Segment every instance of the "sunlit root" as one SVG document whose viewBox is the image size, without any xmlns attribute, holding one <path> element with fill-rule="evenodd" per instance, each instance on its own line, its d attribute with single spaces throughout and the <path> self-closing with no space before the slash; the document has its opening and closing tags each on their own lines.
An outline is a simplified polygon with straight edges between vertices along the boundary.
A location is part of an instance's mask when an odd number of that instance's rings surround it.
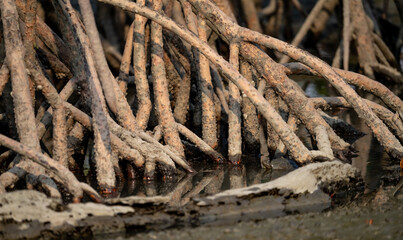
<svg viewBox="0 0 403 240">
<path fill-rule="evenodd" d="M 26 73 L 24 61 L 24 48 L 20 33 L 17 9 L 14 1 L 5 1 L 1 3 L 2 22 L 7 22 L 3 28 L 5 38 L 4 38 L 6 54 L 7 54 L 6 63 L 10 72 L 11 82 L 13 93 L 14 112 L 16 125 L 21 143 L 25 145 L 26 147 L 34 149 L 36 151 L 40 151 L 39 141 L 36 128 L 29 125 L 35 122 L 34 109 L 32 105 L 32 96 L 30 90 L 30 82 Z M 39 175 L 45 175 L 45 171 L 43 167 L 32 162 L 27 158 L 24 157 L 13 169 L 18 170 L 18 174 L 7 179 L 7 184 L 4 184 L 4 178 L 8 175 L 4 175 L 4 173 L 0 176 L 3 186 L 7 187 L 13 184 L 21 177 L 25 176 L 28 169 L 30 178 L 27 178 L 28 187 L 32 187 L 34 185 L 34 181 L 37 180 Z M 49 193 L 54 196 L 58 195 L 57 191 L 53 191 L 51 186 L 44 184 L 44 187 L 49 189 Z"/>
<path fill-rule="evenodd" d="M 237 32 L 242 39 L 255 41 L 268 47 L 276 48 L 278 50 L 285 53 L 291 54 L 290 56 L 301 60 L 305 63 L 313 64 L 318 64 L 324 68 L 319 70 L 318 65 L 315 67 L 332 83 L 334 83 L 336 88 L 344 94 L 348 95 L 352 104 L 358 113 L 366 115 L 372 120 L 366 118 L 367 122 L 373 129 L 375 133 L 379 132 L 375 127 L 374 123 L 369 121 L 379 122 L 380 121 L 371 111 L 367 111 L 367 107 L 351 88 L 347 87 L 338 75 L 317 59 L 310 56 L 302 58 L 303 52 L 296 49 L 279 41 L 262 36 L 254 35 L 246 29 L 236 31 L 237 27 L 232 21 L 216 12 L 216 18 L 210 18 L 211 11 L 214 11 L 214 6 L 204 1 L 195 1 L 189 1 L 198 11 L 203 12 L 207 18 L 213 21 L 216 25 L 216 27 L 225 29 L 220 33 L 229 34 L 225 36 L 230 39 L 235 36 L 234 33 Z M 229 72 L 225 76 L 232 81 L 240 81 L 238 87 L 256 104 L 263 115 L 268 108 L 265 103 L 266 109 L 259 108 L 260 101 L 256 100 L 256 95 L 252 94 L 254 90 L 249 88 L 250 85 L 244 85 L 243 78 L 235 74 L 235 71 L 224 62 L 213 52 L 208 49 L 202 47 L 203 43 L 196 39 L 185 30 L 177 28 L 176 24 L 165 18 L 147 9 L 140 7 L 133 3 L 116 2 L 112 1 L 105 1 L 110 3 L 113 2 L 118 5 L 130 9 L 135 9 L 139 14 L 143 14 L 153 20 L 162 24 L 168 29 L 180 35 L 186 40 L 190 42 L 196 47 L 213 62 L 217 64 L 221 67 L 222 73 Z M 394 138 L 382 123 L 379 127 L 386 135 L 377 134 L 378 138 L 385 143 L 388 142 L 385 138 Z M 299 144 L 288 145 L 290 140 L 287 136 L 292 136 L 292 133 L 283 133 L 282 140 L 286 142 L 289 147 L 292 154 L 297 152 L 295 148 Z M 304 157 L 295 157 L 301 161 L 305 161 L 310 158 L 308 154 Z M 389 149 L 389 152 L 397 153 L 402 151 Z M 401 148 L 400 144 L 396 143 L 395 147 Z M 287 47 L 292 49 L 292 51 L 286 51 Z M 305 151 L 298 151 L 299 154 L 303 154 Z M 269 119 L 274 117 L 265 115 Z"/>
<path fill-rule="evenodd" d="M 150 161 L 159 162 L 165 166 L 165 174 L 172 174 L 176 168 L 172 159 L 189 171 L 191 170 L 190 166 L 185 163 L 180 157 L 159 143 L 146 133 L 137 133 L 147 141 L 144 141 L 133 133 L 121 127 L 111 119 L 108 120 L 110 125 L 112 146 L 115 146 L 115 151 L 117 151 L 119 155 L 123 157 L 129 154 L 128 160 L 133 160 L 136 166 L 141 167 L 150 159 Z M 90 118 L 84 113 L 67 103 L 64 104 L 69 110 L 73 117 L 87 128 L 91 129 L 92 127 Z M 129 149 L 124 148 L 124 146 L 129 146 Z M 139 152 L 141 156 L 137 156 Z M 123 146 L 121 141 L 125 144 Z"/>
<path fill-rule="evenodd" d="M 321 151 L 320 156 L 324 156 L 331 160 L 334 158 L 333 153 L 327 132 L 325 127 L 321 125 L 318 125 L 315 129 L 316 141 L 319 151 Z M 312 152 L 313 155 L 316 152 Z"/>
<path fill-rule="evenodd" d="M 80 183 L 72 173 L 67 169 L 59 163 L 52 159 L 40 153 L 39 153 L 32 149 L 25 146 L 24 145 L 4 136 L 5 135 L 0 135 L 0 145 L 5 146 L 22 155 L 29 157 L 31 160 L 52 172 L 52 173 L 61 183 L 65 185 L 68 189 L 78 201 L 83 197 L 83 183 Z M 97 193 L 89 187 L 85 186 L 86 192 L 90 191 L 94 194 Z"/>
</svg>

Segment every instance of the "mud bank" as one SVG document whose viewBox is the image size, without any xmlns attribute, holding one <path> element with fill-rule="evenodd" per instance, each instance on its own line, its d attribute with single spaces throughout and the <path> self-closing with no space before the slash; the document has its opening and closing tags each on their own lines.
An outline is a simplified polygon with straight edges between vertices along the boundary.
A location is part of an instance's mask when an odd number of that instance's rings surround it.
<svg viewBox="0 0 403 240">
<path fill-rule="evenodd" d="M 148 197 L 139 197 L 135 196 L 106 200 L 104 204 L 84 203 L 63 205 L 57 200 L 47 198 L 44 194 L 34 191 L 18 191 L 0 195 L 0 236 L 7 239 L 64 237 L 73 238 L 107 236 L 111 234 L 132 234 L 146 231 L 159 230 L 176 227 L 194 227 L 204 225 L 231 224 L 247 220 L 262 220 L 267 218 L 284 216 L 290 213 L 320 212 L 330 207 L 332 201 L 329 195 L 335 193 L 360 186 L 362 183 L 357 170 L 350 165 L 335 161 L 334 162 L 318 163 L 308 165 L 292 172 L 271 182 L 238 189 L 225 191 L 208 197 L 192 199 L 184 205 L 179 204 L 175 199 L 175 193 L 166 196 Z"/>
<path fill-rule="evenodd" d="M 147 239 L 218 239 L 226 240 L 249 239 L 282 239 L 286 240 L 303 239 L 349 239 L 353 240 L 360 239 L 403 239 L 403 233 L 402 223 L 403 215 L 403 196 L 399 195 L 398 199 L 391 199 L 381 204 L 372 202 L 368 205 L 351 206 L 352 204 L 320 213 L 308 213 L 295 215 L 291 215 L 277 218 L 270 218 L 260 221 L 245 221 L 229 225 L 209 226 L 203 226 L 195 228 L 174 229 L 142 233 L 130 237 L 124 236 L 115 236 L 113 239 L 134 239 L 138 240 Z M 111 237 L 105 237 L 104 239 L 112 239 Z"/>
</svg>

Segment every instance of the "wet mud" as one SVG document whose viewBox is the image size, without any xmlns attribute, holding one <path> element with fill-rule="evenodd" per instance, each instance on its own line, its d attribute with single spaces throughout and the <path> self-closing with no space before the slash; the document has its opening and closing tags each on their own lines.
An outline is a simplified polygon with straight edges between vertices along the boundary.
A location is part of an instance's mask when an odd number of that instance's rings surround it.
<svg viewBox="0 0 403 240">
<path fill-rule="evenodd" d="M 234 226 L 243 221 L 261 221 L 271 218 L 283 217 L 290 214 L 320 212 L 331 208 L 334 196 L 344 196 L 343 192 L 351 193 L 363 189 L 362 179 L 358 177 L 356 170 L 347 164 L 333 162 L 313 164 L 299 169 L 289 174 L 267 183 L 259 184 L 248 187 L 229 190 L 205 197 L 195 197 L 185 201 L 178 199 L 175 191 L 165 196 L 144 197 L 134 196 L 106 200 L 104 204 L 84 203 L 63 205 L 60 201 L 47 198 L 44 194 L 34 191 L 23 190 L 4 194 L 0 196 L 0 237 L 6 239 L 43 238 L 64 238 L 69 239 L 94 238 L 105 238 L 128 237 L 146 232 L 150 233 L 173 228 L 177 228 L 184 232 L 192 232 L 194 227 L 203 226 Z M 302 184 L 295 179 L 296 175 L 308 180 Z M 282 187 L 286 182 L 288 187 Z"/>
<path fill-rule="evenodd" d="M 352 204 L 345 206 L 337 207 L 322 213 L 318 212 L 314 213 L 306 213 L 266 219 L 261 221 L 245 221 L 229 225 L 223 225 L 205 226 L 194 228 L 165 230 L 156 232 L 142 233 L 132 237 L 127 237 L 121 236 L 115 239 L 225 239 L 321 239 L 403 239 L 403 233 L 402 223 L 403 215 L 403 197 L 400 195 L 399 199 L 394 199 L 380 205 L 376 203 L 372 203 L 369 205 L 358 205 Z"/>
</svg>

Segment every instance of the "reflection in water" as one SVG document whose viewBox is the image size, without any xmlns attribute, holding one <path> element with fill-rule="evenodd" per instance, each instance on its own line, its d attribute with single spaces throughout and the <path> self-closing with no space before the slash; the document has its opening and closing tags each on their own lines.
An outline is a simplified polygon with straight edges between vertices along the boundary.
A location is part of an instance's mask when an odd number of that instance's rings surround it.
<svg viewBox="0 0 403 240">
<path fill-rule="evenodd" d="M 271 181 L 288 173 L 292 170 L 263 169 L 260 165 L 260 160 L 258 156 L 244 156 L 242 165 L 236 166 L 229 164 L 224 164 L 220 165 L 206 161 L 201 163 L 199 162 L 194 164 L 197 173 L 179 176 L 166 180 L 158 178 L 152 181 L 144 181 L 140 179 L 129 180 L 124 183 L 124 186 L 120 187 L 121 191 L 117 192 L 113 197 L 138 196 L 146 197 L 159 196 L 170 196 L 172 206 L 183 206 L 195 197 L 215 194 L 222 191 L 230 189 L 246 187 L 252 185 Z M 354 147 L 360 151 L 360 156 L 353 161 L 353 165 L 359 168 L 364 174 L 366 185 L 369 190 L 375 189 L 379 186 L 383 167 L 386 163 L 387 155 L 383 153 L 382 147 L 371 137 L 367 136 L 356 143 Z"/>
<path fill-rule="evenodd" d="M 229 177 L 230 189 L 246 187 L 247 186 L 246 179 L 246 172 L 244 164 L 239 166 L 235 166 L 231 167 L 228 171 Z"/>
<path fill-rule="evenodd" d="M 267 169 L 260 168 L 260 159 L 256 156 L 244 156 L 243 165 L 235 166 L 228 164 L 219 165 L 214 163 L 207 162 L 194 164 L 197 173 L 178 176 L 168 180 L 158 179 L 151 181 L 144 181 L 140 179 L 134 179 L 126 181 L 120 189 L 120 192 L 111 197 L 139 196 L 143 197 L 162 196 L 169 196 L 171 200 L 170 203 L 171 206 L 183 206 L 195 197 L 215 194 L 225 190 L 246 187 L 255 184 L 267 182 L 284 175 L 290 171 Z"/>
<path fill-rule="evenodd" d="M 224 170 L 222 169 L 218 170 L 217 169 L 217 174 L 215 174 L 214 179 L 205 187 L 204 192 L 205 194 L 209 194 L 210 195 L 215 194 L 221 191 L 221 187 L 223 183 L 224 179 Z"/>
</svg>

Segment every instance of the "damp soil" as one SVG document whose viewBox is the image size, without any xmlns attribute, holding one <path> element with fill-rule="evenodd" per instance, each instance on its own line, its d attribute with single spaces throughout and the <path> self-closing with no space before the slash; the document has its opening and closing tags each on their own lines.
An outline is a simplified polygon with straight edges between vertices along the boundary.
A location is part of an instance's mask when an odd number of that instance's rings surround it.
<svg viewBox="0 0 403 240">
<path fill-rule="evenodd" d="M 363 203 L 358 204 L 350 204 L 338 207 L 319 213 L 309 213 L 293 215 L 275 218 L 270 218 L 260 221 L 245 221 L 230 225 L 220 225 L 204 226 L 195 228 L 175 229 L 142 233 L 132 236 L 114 236 L 118 239 L 228 239 L 232 240 L 237 239 L 342 239 L 403 239 L 403 197 L 399 197 L 382 204 L 376 203 L 367 204 Z M 112 239 L 108 237 L 99 239 Z"/>
</svg>

